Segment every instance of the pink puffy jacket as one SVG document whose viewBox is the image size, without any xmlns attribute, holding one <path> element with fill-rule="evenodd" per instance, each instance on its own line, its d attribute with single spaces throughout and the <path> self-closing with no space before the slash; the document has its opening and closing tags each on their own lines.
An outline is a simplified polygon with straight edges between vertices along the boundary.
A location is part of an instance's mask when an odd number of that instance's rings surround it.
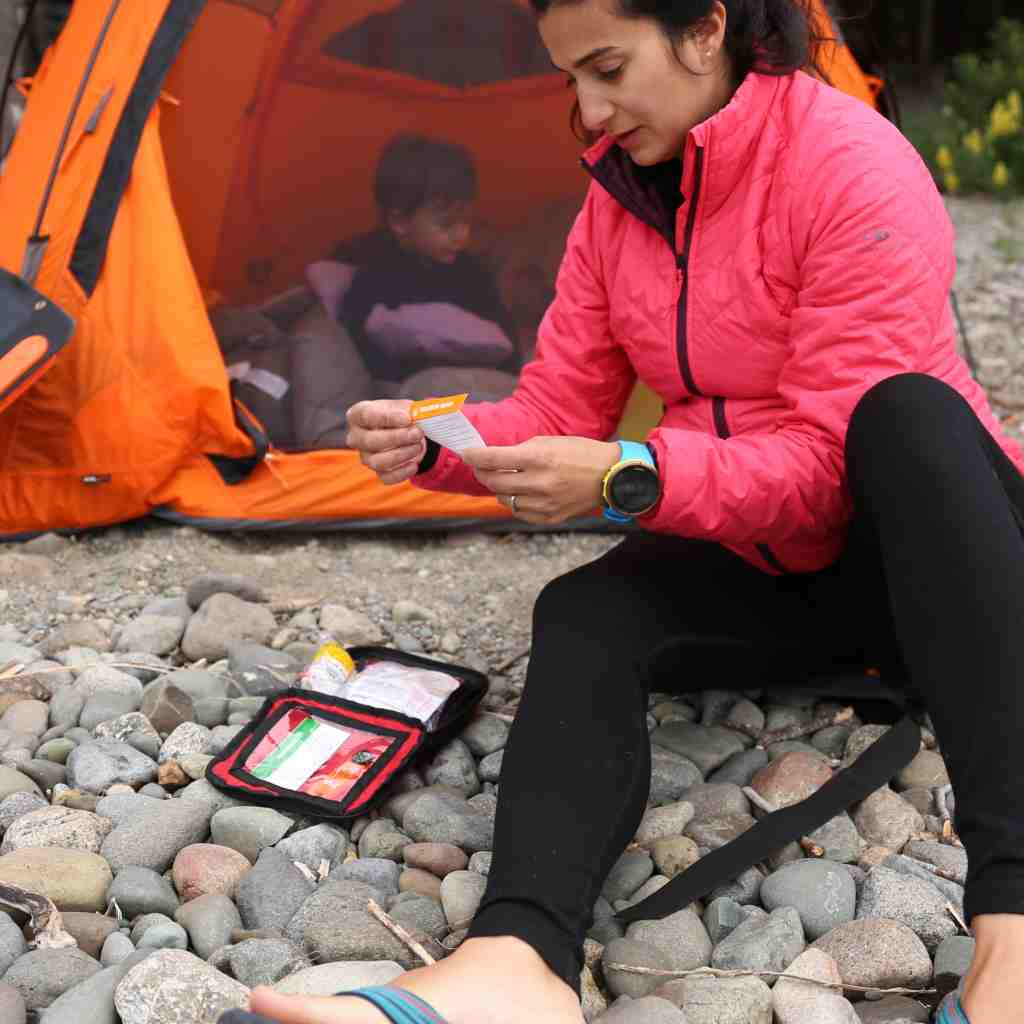
<svg viewBox="0 0 1024 1024">
<path fill-rule="evenodd" d="M 683 155 L 682 203 L 674 224 L 642 184 L 629 157 L 607 137 L 588 150 L 584 161 L 594 179 L 567 243 L 555 297 L 540 328 L 536 359 L 524 368 L 517 391 L 503 402 L 465 407 L 488 445 L 513 445 L 537 435 L 574 435 L 607 440 L 617 425 L 637 376 L 663 399 L 666 412 L 648 439 L 656 451 L 664 487 L 663 500 L 642 525 L 654 531 L 718 541 L 767 572 L 813 571 L 834 562 L 844 544 L 852 507 L 844 477 L 844 438 L 855 403 L 877 381 L 908 370 L 934 375 L 961 393 L 1020 469 L 1024 456 L 1004 434 L 957 352 L 949 297 L 955 268 L 953 227 L 925 165 L 897 130 L 869 107 L 801 72 L 783 78 L 750 74 L 724 109 L 689 132 Z M 432 469 L 413 479 L 421 488 L 487 494 L 459 458 L 445 448 Z"/>
</svg>

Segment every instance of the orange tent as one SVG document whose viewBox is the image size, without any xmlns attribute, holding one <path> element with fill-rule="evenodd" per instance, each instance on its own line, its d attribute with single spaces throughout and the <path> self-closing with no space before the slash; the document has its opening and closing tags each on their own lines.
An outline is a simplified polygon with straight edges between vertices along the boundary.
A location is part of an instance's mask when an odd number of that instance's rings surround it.
<svg viewBox="0 0 1024 1024">
<path fill-rule="evenodd" d="M 334 244 L 374 228 L 373 175 L 381 149 L 398 133 L 418 132 L 462 145 L 472 154 L 479 178 L 480 252 L 518 320 L 517 346 L 536 328 L 538 301 L 548 296 L 561 242 L 586 183 L 568 126 L 569 100 L 561 75 L 553 74 L 521 0 L 219 0 L 80 0 L 28 90 L 28 106 L 0 178 L 0 266 L 20 275 L 75 319 L 75 334 L 42 376 L 8 396 L 0 415 L 0 538 L 115 523 L 152 513 L 212 528 L 446 526 L 504 518 L 506 512 L 491 500 L 427 493 L 405 486 L 385 488 L 345 448 L 281 443 L 242 402 L 236 373 L 220 326 L 257 316 L 284 346 L 302 330 L 327 330 L 330 317 L 307 282 L 309 264 L 328 259 Z M 838 42 L 829 53 L 834 84 L 872 103 L 877 86 Z M 636 435 L 652 422 L 651 398 L 638 391 L 622 431 Z M 281 377 L 261 369 L 255 385 Z"/>
</svg>

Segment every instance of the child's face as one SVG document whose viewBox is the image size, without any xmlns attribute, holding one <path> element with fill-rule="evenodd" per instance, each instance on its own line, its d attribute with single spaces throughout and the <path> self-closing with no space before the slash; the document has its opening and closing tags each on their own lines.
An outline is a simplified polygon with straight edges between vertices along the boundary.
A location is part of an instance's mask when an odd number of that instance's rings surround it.
<svg viewBox="0 0 1024 1024">
<path fill-rule="evenodd" d="M 425 204 L 410 215 L 403 215 L 393 212 L 389 218 L 389 225 L 402 248 L 438 263 L 451 264 L 470 243 L 475 205 L 471 200 L 461 200 L 449 203 L 433 202 Z"/>
</svg>

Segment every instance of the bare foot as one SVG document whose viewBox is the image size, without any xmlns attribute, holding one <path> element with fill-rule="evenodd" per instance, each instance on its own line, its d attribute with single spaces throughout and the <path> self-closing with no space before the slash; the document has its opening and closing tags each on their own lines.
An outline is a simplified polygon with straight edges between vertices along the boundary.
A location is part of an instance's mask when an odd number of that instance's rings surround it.
<svg viewBox="0 0 1024 1024">
<path fill-rule="evenodd" d="M 964 985 L 962 1004 L 971 1024 L 1024 1024 L 1024 915 L 1012 914 L 977 915 L 970 925 L 976 939 L 975 954 Z"/>
<path fill-rule="evenodd" d="M 451 1024 L 584 1024 L 579 1001 L 569 986 L 552 972 L 531 946 L 514 937 L 468 939 L 452 955 L 432 966 L 408 972 L 390 984 L 411 991 L 427 1002 Z M 262 986 L 252 993 L 250 1009 L 285 1024 L 381 1024 L 385 1016 L 364 1000 L 339 997 L 323 998 L 284 996 Z"/>
</svg>

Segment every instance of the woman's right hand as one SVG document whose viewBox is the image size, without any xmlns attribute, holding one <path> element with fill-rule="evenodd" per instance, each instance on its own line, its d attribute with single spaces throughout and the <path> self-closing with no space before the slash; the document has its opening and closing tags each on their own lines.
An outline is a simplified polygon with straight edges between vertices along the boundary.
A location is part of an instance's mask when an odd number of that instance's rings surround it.
<svg viewBox="0 0 1024 1024">
<path fill-rule="evenodd" d="M 412 424 L 410 400 L 383 399 L 359 402 L 347 411 L 348 434 L 347 445 L 359 452 L 362 463 L 377 474 L 383 484 L 399 484 L 415 475 L 419 464 L 426 452 L 426 439 L 421 429 Z"/>
</svg>

